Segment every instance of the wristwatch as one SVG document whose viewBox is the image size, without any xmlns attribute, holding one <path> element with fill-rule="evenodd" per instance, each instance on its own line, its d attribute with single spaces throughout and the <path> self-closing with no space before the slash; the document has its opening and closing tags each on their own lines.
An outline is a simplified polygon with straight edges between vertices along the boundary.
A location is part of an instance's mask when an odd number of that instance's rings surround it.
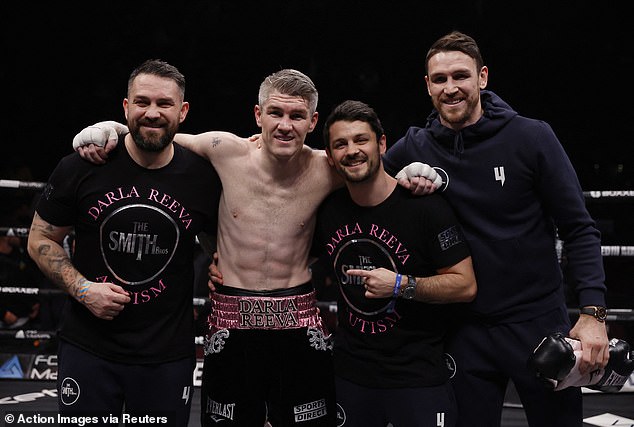
<svg viewBox="0 0 634 427">
<path fill-rule="evenodd" d="M 416 279 L 414 276 L 410 275 L 407 276 L 408 281 L 406 286 L 404 288 L 402 294 L 402 298 L 410 300 L 414 299 L 416 292 L 416 288 L 417 284 Z"/>
<path fill-rule="evenodd" d="M 605 322 L 607 315 L 607 309 L 602 306 L 587 306 L 580 309 L 580 314 L 590 315 L 596 318 L 600 322 Z"/>
</svg>

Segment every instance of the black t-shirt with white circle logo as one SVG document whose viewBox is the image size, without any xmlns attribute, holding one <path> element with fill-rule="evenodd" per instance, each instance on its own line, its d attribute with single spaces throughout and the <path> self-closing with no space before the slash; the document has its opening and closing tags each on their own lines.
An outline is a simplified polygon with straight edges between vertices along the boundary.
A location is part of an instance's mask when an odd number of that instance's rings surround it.
<svg viewBox="0 0 634 427">
<path fill-rule="evenodd" d="M 75 153 L 63 158 L 53 172 L 36 208 L 39 215 L 49 223 L 59 226 L 75 225 L 75 246 L 72 263 L 88 279 L 97 282 L 109 282 L 122 286 L 130 295 L 131 301 L 114 320 L 99 320 L 83 305 L 72 299 L 65 312 L 60 332 L 60 337 L 84 349 L 111 360 L 127 363 L 152 363 L 168 361 L 192 355 L 194 350 L 193 297 L 193 260 L 196 235 L 202 231 L 216 234 L 218 205 L 221 189 L 219 177 L 208 161 L 174 143 L 174 157 L 169 164 L 159 169 L 145 169 L 131 159 L 122 140 L 104 165 L 95 165 L 83 160 Z"/>
<path fill-rule="evenodd" d="M 381 388 L 430 386 L 444 383 L 450 375 L 444 360 L 444 339 L 455 304 L 431 304 L 399 298 L 370 299 L 365 297 L 365 290 L 360 277 L 345 274 L 348 269 L 374 269 L 382 267 L 404 275 L 401 286 L 406 286 L 408 274 L 420 277 L 436 275 L 438 269 L 454 265 L 469 255 L 469 249 L 453 211 L 440 195 L 414 196 L 398 185 L 390 196 L 377 206 L 363 207 L 355 204 L 345 188 L 330 195 L 320 207 L 313 249 L 314 254 L 320 256 L 338 288 L 338 316 L 335 334 L 334 359 L 337 375 L 364 386 Z"/>
</svg>

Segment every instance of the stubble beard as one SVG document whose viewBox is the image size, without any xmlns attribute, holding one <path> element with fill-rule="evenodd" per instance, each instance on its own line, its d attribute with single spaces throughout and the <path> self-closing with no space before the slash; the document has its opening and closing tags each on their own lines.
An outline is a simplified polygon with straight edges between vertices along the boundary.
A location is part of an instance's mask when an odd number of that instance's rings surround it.
<svg viewBox="0 0 634 427">
<path fill-rule="evenodd" d="M 447 109 L 445 104 L 440 101 L 436 101 L 435 106 L 443 123 L 454 129 L 460 129 L 471 120 L 478 105 L 478 100 L 470 98 L 465 99 L 466 106 L 459 111 L 448 113 L 451 109 Z"/>
<path fill-rule="evenodd" d="M 339 172 L 343 177 L 346 181 L 354 183 L 360 183 L 364 182 L 368 180 L 376 174 L 379 167 L 379 163 L 369 159 L 366 161 L 367 169 L 361 174 L 356 174 L 349 172 L 343 167 L 339 169 Z"/>
</svg>

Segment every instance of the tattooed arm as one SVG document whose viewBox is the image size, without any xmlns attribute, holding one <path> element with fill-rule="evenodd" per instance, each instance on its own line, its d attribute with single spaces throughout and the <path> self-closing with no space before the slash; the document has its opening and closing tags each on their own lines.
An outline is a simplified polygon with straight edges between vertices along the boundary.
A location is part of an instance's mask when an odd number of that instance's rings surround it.
<svg viewBox="0 0 634 427">
<path fill-rule="evenodd" d="M 28 239 L 28 251 L 31 258 L 35 261 L 42 272 L 54 283 L 91 311 L 96 317 L 107 320 L 111 320 L 123 310 L 125 304 L 129 302 L 130 298 L 125 290 L 119 286 L 112 283 L 98 283 L 87 280 L 73 265 L 62 245 L 64 237 L 71 231 L 72 227 L 56 227 L 43 219 L 35 212 Z"/>
</svg>

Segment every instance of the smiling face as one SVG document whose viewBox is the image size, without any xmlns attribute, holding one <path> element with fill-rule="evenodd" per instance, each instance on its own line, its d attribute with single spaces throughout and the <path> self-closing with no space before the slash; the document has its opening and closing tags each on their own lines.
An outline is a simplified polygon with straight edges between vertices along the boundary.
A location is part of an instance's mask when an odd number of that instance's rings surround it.
<svg viewBox="0 0 634 427">
<path fill-rule="evenodd" d="M 480 90 L 486 87 L 488 76 L 488 70 L 485 65 L 478 71 L 476 61 L 465 53 L 458 51 L 442 51 L 429 58 L 427 65 L 428 74 L 425 78 L 434 108 L 439 112 L 441 124 L 457 131 L 478 121 L 482 114 L 482 109 L 480 101 Z"/>
<path fill-rule="evenodd" d="M 312 132 L 317 124 L 318 112 L 310 113 L 308 101 L 301 97 L 297 96 L 284 95 L 277 91 L 273 91 L 262 105 L 255 105 L 256 124 L 261 128 L 261 135 L 264 148 L 277 157 L 290 157 L 301 150 L 308 133 Z"/>
<path fill-rule="evenodd" d="M 329 147 L 327 151 L 329 164 L 348 182 L 357 183 L 366 181 L 377 175 L 381 164 L 381 155 L 385 153 L 386 147 L 386 139 L 383 134 L 378 141 L 376 136 L 369 123 L 360 120 L 352 121 L 340 120 L 332 123 L 329 128 Z"/>
<path fill-rule="evenodd" d="M 188 103 L 183 101 L 182 91 L 174 80 L 150 74 L 139 74 L 134 80 L 129 89 L 128 98 L 124 99 L 124 109 L 130 133 L 137 147 L 145 151 L 154 152 L 160 152 L 171 143 L 180 123 L 184 120 L 189 108 Z"/>
</svg>

